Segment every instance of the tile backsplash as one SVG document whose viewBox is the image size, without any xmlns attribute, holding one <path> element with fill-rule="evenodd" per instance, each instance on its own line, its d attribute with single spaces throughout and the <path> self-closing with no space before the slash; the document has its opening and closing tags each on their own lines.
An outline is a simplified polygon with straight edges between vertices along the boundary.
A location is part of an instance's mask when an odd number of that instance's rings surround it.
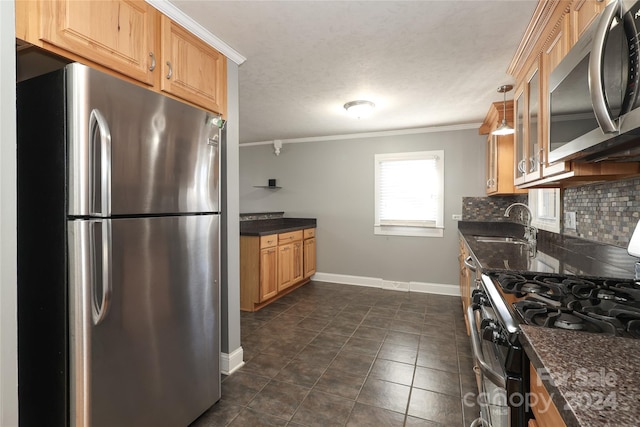
<svg viewBox="0 0 640 427">
<path fill-rule="evenodd" d="M 563 198 L 563 208 L 565 212 L 570 211 L 576 212 L 576 230 L 565 230 L 564 234 L 596 241 L 626 248 L 640 216 L 640 177 L 626 180 L 608 182 L 564 189 Z"/>
<path fill-rule="evenodd" d="M 564 212 L 571 211 L 576 212 L 576 230 L 563 230 L 562 234 L 626 248 L 640 217 L 640 177 L 630 179 L 593 184 L 563 189 L 562 202 Z M 463 197 L 462 207 L 463 221 L 502 221 L 521 222 L 513 210 L 510 218 L 504 218 L 503 213 L 508 205 L 515 202 L 527 203 L 528 199 L 527 195 L 517 195 L 513 196 Z"/>
<path fill-rule="evenodd" d="M 463 197 L 462 205 L 462 215 L 464 221 L 504 221 L 522 223 L 519 219 L 519 215 L 516 215 L 517 210 L 513 210 L 510 217 L 504 217 L 504 213 L 506 209 L 510 204 L 518 202 L 527 204 L 528 197 L 526 195 L 502 196 L 480 197 Z"/>
<path fill-rule="evenodd" d="M 257 213 L 240 213 L 240 221 L 262 220 L 263 219 L 276 219 L 284 217 L 284 212 L 261 212 Z"/>
</svg>

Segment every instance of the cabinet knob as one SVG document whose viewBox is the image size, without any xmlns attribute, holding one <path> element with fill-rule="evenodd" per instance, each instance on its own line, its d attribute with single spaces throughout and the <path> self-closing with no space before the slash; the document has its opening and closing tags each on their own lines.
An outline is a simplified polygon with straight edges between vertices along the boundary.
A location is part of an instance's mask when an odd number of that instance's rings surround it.
<svg viewBox="0 0 640 427">
<path fill-rule="evenodd" d="M 167 61 L 166 64 L 168 67 L 168 72 L 166 76 L 167 79 L 171 79 L 172 75 L 172 66 L 170 61 Z"/>
<path fill-rule="evenodd" d="M 156 67 L 156 60 L 155 56 L 153 52 L 149 52 L 149 56 L 151 57 L 151 64 L 149 67 L 149 71 L 154 71 L 154 70 Z"/>
</svg>

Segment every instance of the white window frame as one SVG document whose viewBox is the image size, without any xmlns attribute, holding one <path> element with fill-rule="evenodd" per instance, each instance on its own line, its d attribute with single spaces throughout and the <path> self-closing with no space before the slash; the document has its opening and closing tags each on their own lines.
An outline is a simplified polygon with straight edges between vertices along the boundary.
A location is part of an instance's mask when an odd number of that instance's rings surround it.
<svg viewBox="0 0 640 427">
<path fill-rule="evenodd" d="M 550 232 L 560 233 L 561 219 L 560 189 L 554 188 L 550 188 L 548 189 L 530 189 L 528 193 L 528 205 L 532 213 L 532 226 Z M 539 210 L 540 204 L 552 199 L 553 199 L 556 208 L 555 211 L 555 215 L 545 216 L 539 216 Z"/>
<path fill-rule="evenodd" d="M 379 235 L 413 236 L 418 237 L 443 237 L 444 223 L 444 150 L 379 154 L 375 154 L 375 182 L 374 186 L 375 190 L 374 207 L 375 212 L 374 219 L 374 234 Z M 398 225 L 384 225 L 380 223 L 379 203 L 380 195 L 380 184 L 379 180 L 380 170 L 380 163 L 385 161 L 404 160 L 414 160 L 435 159 L 437 160 L 436 167 L 439 177 L 437 202 L 438 206 L 435 225 L 414 225 L 410 226 Z"/>
</svg>

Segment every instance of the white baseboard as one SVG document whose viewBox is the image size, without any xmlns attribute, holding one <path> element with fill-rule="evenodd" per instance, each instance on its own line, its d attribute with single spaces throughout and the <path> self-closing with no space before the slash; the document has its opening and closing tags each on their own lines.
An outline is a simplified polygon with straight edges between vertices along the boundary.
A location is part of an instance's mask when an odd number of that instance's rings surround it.
<svg viewBox="0 0 640 427">
<path fill-rule="evenodd" d="M 352 285 L 370 287 L 379 288 L 383 288 L 383 280 L 378 278 L 374 278 L 358 276 L 354 276 L 339 274 L 316 272 L 312 278 L 314 281 L 329 282 Z"/>
<path fill-rule="evenodd" d="M 410 284 L 409 282 L 405 282 L 389 281 L 385 280 L 384 279 L 382 288 L 386 290 L 394 290 L 408 292 L 410 289 Z"/>
<path fill-rule="evenodd" d="M 417 292 L 433 294 L 451 296 L 460 296 L 460 289 L 457 285 L 443 284 L 430 283 L 420 282 L 413 282 L 413 281 L 409 283 L 409 289 L 413 292 Z"/>
<path fill-rule="evenodd" d="M 243 356 L 243 349 L 240 345 L 240 347 L 230 353 L 221 353 L 220 358 L 220 369 L 222 374 L 229 375 L 236 371 L 244 365 Z"/>
<path fill-rule="evenodd" d="M 369 277 L 317 272 L 312 278 L 316 282 L 328 282 L 385 289 L 386 290 L 406 291 L 452 296 L 460 296 L 459 287 L 455 285 L 420 282 L 413 281 L 409 282 L 392 281 Z"/>
</svg>

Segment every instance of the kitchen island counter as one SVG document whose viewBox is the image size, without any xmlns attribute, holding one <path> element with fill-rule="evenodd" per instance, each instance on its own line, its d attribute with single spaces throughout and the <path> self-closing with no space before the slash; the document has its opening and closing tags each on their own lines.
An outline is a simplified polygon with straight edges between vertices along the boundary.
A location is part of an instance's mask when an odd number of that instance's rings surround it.
<svg viewBox="0 0 640 427">
<path fill-rule="evenodd" d="M 638 403 L 640 396 L 640 340 L 581 332 L 521 325 L 522 344 L 532 364 L 568 427 L 628 427 L 637 426 L 640 419 L 640 407 Z"/>
</svg>

